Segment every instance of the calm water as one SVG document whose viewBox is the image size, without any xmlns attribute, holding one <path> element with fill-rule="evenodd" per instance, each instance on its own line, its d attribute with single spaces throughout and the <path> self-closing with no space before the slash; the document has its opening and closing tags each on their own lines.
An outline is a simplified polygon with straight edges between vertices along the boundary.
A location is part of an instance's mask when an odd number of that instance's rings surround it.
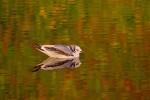
<svg viewBox="0 0 150 100">
<path fill-rule="evenodd" d="M 150 0 L 44 0 L 0 0 L 0 67 L 0 100 L 74 100 L 150 100 L 150 6 Z M 73 44 L 77 44 L 82 48 L 84 52 L 80 57 L 81 64 L 80 67 L 73 69 L 68 68 L 52 70 L 42 70 L 35 72 L 31 72 L 31 69 L 36 65 L 48 58 L 47 56 L 39 52 L 32 47 L 33 43 L 44 44 L 64 44 L 68 45 Z"/>
</svg>

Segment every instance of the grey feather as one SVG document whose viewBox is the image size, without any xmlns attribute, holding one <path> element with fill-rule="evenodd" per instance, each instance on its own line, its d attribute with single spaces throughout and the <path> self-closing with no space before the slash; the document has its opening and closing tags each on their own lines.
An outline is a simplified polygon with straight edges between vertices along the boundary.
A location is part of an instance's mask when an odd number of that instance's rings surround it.
<svg viewBox="0 0 150 100">
<path fill-rule="evenodd" d="M 80 60 L 78 59 L 80 58 L 69 59 L 55 58 L 49 58 L 47 59 L 41 63 L 39 64 L 35 67 L 34 67 L 32 72 L 38 71 L 39 69 L 46 70 L 63 69 L 61 68 L 76 68 L 80 66 L 81 64 Z"/>
<path fill-rule="evenodd" d="M 64 52 L 67 54 L 71 55 L 72 57 L 73 53 L 72 51 L 68 46 L 62 45 L 54 45 L 54 49 L 55 48 Z"/>
<path fill-rule="evenodd" d="M 75 52 L 75 45 L 70 45 L 69 48 L 73 51 L 71 52 Z"/>
</svg>

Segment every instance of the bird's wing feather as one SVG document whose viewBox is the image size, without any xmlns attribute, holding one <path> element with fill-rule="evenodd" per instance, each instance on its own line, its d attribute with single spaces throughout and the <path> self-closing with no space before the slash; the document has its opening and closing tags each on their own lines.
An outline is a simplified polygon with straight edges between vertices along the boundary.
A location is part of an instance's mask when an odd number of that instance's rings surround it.
<svg viewBox="0 0 150 100">
<path fill-rule="evenodd" d="M 46 70 L 51 70 L 63 68 L 70 66 L 70 63 L 75 59 L 63 59 L 53 58 L 49 58 L 42 62 L 43 65 L 41 67 L 41 69 Z"/>
<path fill-rule="evenodd" d="M 61 45 L 54 45 L 54 48 L 58 49 L 70 55 L 74 55 L 73 54 L 72 50 L 67 47 L 69 46 Z"/>
</svg>

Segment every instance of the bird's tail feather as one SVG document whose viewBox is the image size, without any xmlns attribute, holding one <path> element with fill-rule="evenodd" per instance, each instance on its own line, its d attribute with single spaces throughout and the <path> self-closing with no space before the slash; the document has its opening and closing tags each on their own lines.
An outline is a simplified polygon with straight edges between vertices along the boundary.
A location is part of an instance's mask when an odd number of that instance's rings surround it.
<svg viewBox="0 0 150 100">
<path fill-rule="evenodd" d="M 41 69 L 42 64 L 40 65 L 38 65 L 34 67 L 33 68 L 31 72 L 35 72 Z"/>
<path fill-rule="evenodd" d="M 41 45 L 35 44 L 32 46 L 41 51 L 45 51 L 41 48 Z"/>
<path fill-rule="evenodd" d="M 37 44 L 35 44 L 32 46 L 38 49 L 42 47 L 41 46 Z"/>
</svg>

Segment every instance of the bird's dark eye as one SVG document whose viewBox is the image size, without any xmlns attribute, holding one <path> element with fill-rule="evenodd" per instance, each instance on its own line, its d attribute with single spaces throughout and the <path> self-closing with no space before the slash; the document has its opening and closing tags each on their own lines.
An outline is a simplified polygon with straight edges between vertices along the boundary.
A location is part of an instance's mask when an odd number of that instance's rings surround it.
<svg viewBox="0 0 150 100">
<path fill-rule="evenodd" d="M 74 64 L 77 65 L 79 65 L 79 63 Z"/>
</svg>

